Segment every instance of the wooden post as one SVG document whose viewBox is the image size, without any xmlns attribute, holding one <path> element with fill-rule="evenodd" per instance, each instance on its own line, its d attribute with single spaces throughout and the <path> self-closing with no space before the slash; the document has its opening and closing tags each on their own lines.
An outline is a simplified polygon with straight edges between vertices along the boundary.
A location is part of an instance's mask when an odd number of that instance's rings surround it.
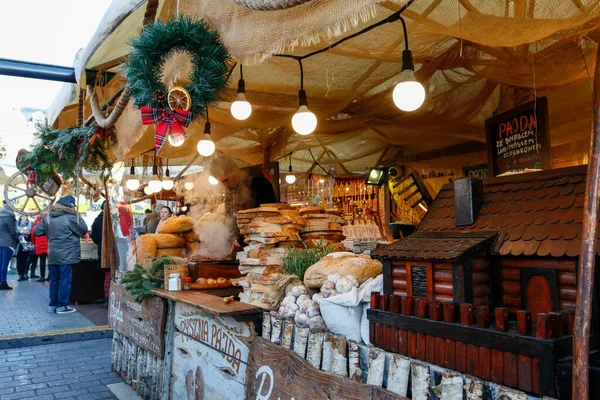
<svg viewBox="0 0 600 400">
<path fill-rule="evenodd" d="M 456 307 L 455 303 L 444 303 L 443 306 L 443 318 L 444 322 L 448 323 L 452 323 L 456 322 Z"/>
<path fill-rule="evenodd" d="M 291 321 L 284 321 L 283 324 L 283 332 L 282 336 L 281 345 L 282 346 L 286 348 L 291 348 L 292 342 L 292 337 L 294 329 L 294 323 Z"/>
<path fill-rule="evenodd" d="M 359 344 L 354 340 L 348 340 L 348 366 L 349 364 L 348 373 L 349 377 L 354 381 L 362 383 L 362 371 L 360 367 L 360 353 Z"/>
<path fill-rule="evenodd" d="M 170 394 L 171 373 L 173 360 L 173 335 L 175 331 L 174 316 L 175 318 L 174 303 L 172 300 L 168 300 L 167 324 L 166 331 L 165 349 L 164 366 L 162 373 L 162 379 L 157 379 L 160 383 L 162 380 L 162 387 L 160 388 L 162 400 L 169 400 Z"/>
<path fill-rule="evenodd" d="M 600 175 L 600 121 L 599 117 L 600 109 L 600 48 L 597 49 L 594 79 L 593 102 L 593 131 L 591 137 L 591 142 L 586 184 L 586 192 L 584 198 L 584 212 L 582 224 L 583 228 L 579 261 L 577 285 L 576 310 L 574 327 L 573 350 L 573 366 L 572 397 L 583 400 L 589 399 L 589 341 L 594 281 L 594 270 L 596 254 L 597 221 L 598 215 Z"/>
<path fill-rule="evenodd" d="M 282 319 L 277 317 L 273 317 L 275 318 L 272 318 L 272 327 L 271 342 L 272 342 L 278 345 L 281 344 L 282 323 Z"/>
<path fill-rule="evenodd" d="M 310 329 L 308 327 L 304 327 L 296 326 L 295 330 L 293 350 L 299 355 L 303 358 L 306 358 L 306 354 L 308 337 Z"/>
<path fill-rule="evenodd" d="M 326 333 L 325 338 L 323 343 L 322 370 L 328 372 L 332 372 L 333 350 L 333 341 L 334 335 L 331 333 Z"/>
<path fill-rule="evenodd" d="M 495 325 L 497 330 L 503 332 L 508 332 L 509 328 L 509 316 L 508 309 L 506 308 L 500 308 L 500 307 L 495 309 Z"/>
<path fill-rule="evenodd" d="M 268 312 L 264 312 L 263 314 L 263 318 L 262 337 L 265 339 L 270 341 L 271 337 L 271 314 Z"/>
<path fill-rule="evenodd" d="M 464 304 L 460 304 L 460 321 L 461 325 L 468 326 L 472 326 L 473 324 L 473 305 L 469 303 L 462 303 Z"/>
<path fill-rule="evenodd" d="M 440 321 L 442 320 L 443 312 L 443 304 L 439 301 L 434 301 L 430 304 L 430 308 L 429 313 L 431 319 L 435 321 Z"/>
<path fill-rule="evenodd" d="M 445 399 L 454 400 L 463 400 L 463 377 L 450 371 L 443 371 L 442 375 L 441 386 L 441 398 Z"/>
<path fill-rule="evenodd" d="M 332 347 L 332 365 L 331 372 L 335 374 L 344 376 L 348 376 L 348 368 L 347 345 L 347 341 L 345 336 L 338 335 L 334 335 Z"/>
<path fill-rule="evenodd" d="M 369 357 L 367 383 L 368 384 L 376 386 L 382 386 L 384 373 L 385 361 L 385 352 L 380 349 L 373 347 L 369 347 Z"/>
<path fill-rule="evenodd" d="M 531 312 L 524 310 L 518 310 L 517 313 L 517 331 L 519 335 L 531 335 Z"/>
<path fill-rule="evenodd" d="M 308 344 L 307 355 L 306 359 L 314 368 L 319 369 L 321 366 L 321 361 L 323 350 L 323 346 L 324 332 L 310 332 L 308 340 Z"/>
<path fill-rule="evenodd" d="M 429 366 L 421 363 L 413 362 L 411 371 L 412 385 L 412 400 L 429 400 L 429 391 L 430 379 Z"/>
<path fill-rule="evenodd" d="M 410 370 L 410 361 L 407 359 L 396 354 L 391 355 L 388 377 L 387 389 L 402 396 L 406 396 L 407 395 Z"/>
</svg>

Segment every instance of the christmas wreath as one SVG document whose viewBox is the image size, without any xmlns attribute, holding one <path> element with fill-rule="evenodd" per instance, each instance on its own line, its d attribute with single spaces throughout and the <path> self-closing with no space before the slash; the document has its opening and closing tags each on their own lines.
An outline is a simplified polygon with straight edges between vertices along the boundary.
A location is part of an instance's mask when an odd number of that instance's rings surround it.
<svg viewBox="0 0 600 400">
<path fill-rule="evenodd" d="M 167 135 L 173 132 L 184 134 L 183 129 L 195 118 L 203 114 L 207 106 L 217 100 L 220 90 L 228 84 L 228 63 L 229 57 L 226 49 L 218 40 L 216 32 L 209 29 L 203 20 L 194 20 L 183 16 L 171 18 L 168 22 L 157 20 L 145 27 L 138 36 L 131 41 L 132 51 L 124 69 L 135 106 L 142 109 L 143 124 L 156 124 L 156 146 L 159 151 Z M 191 56 L 193 71 L 188 78 L 190 82 L 182 87 L 189 95 L 189 103 L 185 109 L 165 109 L 168 91 L 160 78 L 164 62 L 176 51 L 183 51 Z"/>
</svg>

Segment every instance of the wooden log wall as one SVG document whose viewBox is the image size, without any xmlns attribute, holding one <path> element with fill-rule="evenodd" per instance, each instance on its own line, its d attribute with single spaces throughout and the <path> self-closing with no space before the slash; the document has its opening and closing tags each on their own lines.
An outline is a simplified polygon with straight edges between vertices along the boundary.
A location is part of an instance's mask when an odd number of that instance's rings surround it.
<svg viewBox="0 0 600 400">
<path fill-rule="evenodd" d="M 437 262 L 433 264 L 433 278 L 434 282 L 433 287 L 433 295 L 434 301 L 449 302 L 453 301 L 452 267 L 452 263 L 441 263 Z"/>
<path fill-rule="evenodd" d="M 376 323 L 369 315 L 372 344 L 383 349 L 465 374 L 475 376 L 485 381 L 490 381 L 532 393 L 539 393 L 542 376 L 547 370 L 540 370 L 540 358 L 512 351 L 504 351 L 503 345 L 498 345 L 487 333 L 476 330 L 458 336 L 471 335 L 486 337 L 476 344 L 468 340 L 457 340 L 457 335 L 445 336 L 454 324 L 467 327 L 475 327 L 493 332 L 509 332 L 508 313 L 507 308 L 497 308 L 493 314 L 487 305 L 460 304 L 432 302 L 429 306 L 429 312 L 418 311 L 426 300 L 403 297 L 399 311 L 396 306 L 385 310 L 381 305 L 386 303 L 397 304 L 397 295 L 383 295 L 379 293 L 372 293 L 372 298 L 380 301 L 372 301 L 372 308 L 388 312 L 381 318 L 376 318 Z M 532 336 L 538 339 L 553 339 L 572 334 L 573 320 L 573 312 L 537 314 L 536 329 L 532 330 L 531 314 L 527 311 L 518 310 L 518 319 L 514 339 L 515 343 L 519 340 L 517 334 L 524 337 L 523 345 L 530 343 L 528 337 Z M 415 324 L 421 325 L 416 318 L 430 320 L 440 326 L 423 327 L 420 331 Z M 402 316 L 403 323 L 394 323 L 393 315 Z M 413 329 L 404 317 L 413 317 Z M 492 325 L 495 316 L 497 323 Z M 419 306 L 409 307 L 413 303 Z M 488 345 L 481 345 L 483 341 Z M 381 307 L 373 307 L 377 304 Z"/>
<path fill-rule="evenodd" d="M 490 264 L 488 260 L 484 259 L 476 259 L 472 260 L 473 270 L 472 283 L 473 281 L 473 304 L 475 307 L 479 306 L 490 305 L 490 278 L 489 280 L 490 272 Z"/>
<path fill-rule="evenodd" d="M 392 263 L 392 286 L 393 294 L 403 296 L 407 296 L 407 270 L 405 261 L 393 260 Z"/>
<path fill-rule="evenodd" d="M 281 326 L 293 326 L 293 339 L 290 344 L 292 350 L 307 361 L 306 368 L 314 368 L 337 375 L 344 376 L 353 381 L 387 389 L 385 398 L 404 399 L 410 394 L 413 400 L 422 399 L 437 400 L 441 399 L 456 400 L 470 399 L 483 400 L 482 392 L 485 385 L 488 392 L 496 395 L 505 394 L 503 399 L 514 400 L 527 398 L 525 393 L 513 390 L 494 383 L 491 378 L 488 382 L 447 370 L 443 370 L 430 364 L 444 365 L 444 361 L 449 353 L 454 361 L 456 355 L 455 346 L 447 346 L 447 341 L 442 338 L 429 335 L 415 335 L 413 344 L 418 358 L 410 358 L 381 347 L 367 346 L 328 332 L 309 332 L 306 349 L 303 344 L 306 329 L 285 321 L 277 321 L 278 318 L 265 313 L 263 321 Z M 263 338 L 282 347 L 288 347 L 281 338 L 283 331 L 271 329 L 263 329 Z M 490 351 L 488 355 L 483 348 L 474 346 L 470 351 L 470 358 L 477 357 L 492 368 Z M 405 355 L 407 351 L 405 330 L 399 330 L 397 340 L 400 351 Z M 464 373 L 480 367 L 465 362 Z M 301 343 L 299 351 L 295 348 L 297 343 Z M 445 366 L 450 369 L 454 369 L 453 364 Z M 435 308 L 436 303 L 432 303 L 429 308 Z M 297 334 L 301 336 L 301 341 L 296 339 Z M 395 303 L 390 298 L 390 306 Z M 391 310 L 398 310 L 394 305 Z M 386 334 L 381 330 L 380 336 Z M 275 332 L 281 336 L 275 337 Z"/>
<path fill-rule="evenodd" d="M 125 382 L 133 387 L 139 397 L 148 400 L 156 400 L 160 399 L 161 383 L 164 359 L 157 357 L 152 353 L 137 346 L 125 336 L 115 331 L 113 335 L 111 358 L 111 369 L 121 375 Z"/>
</svg>

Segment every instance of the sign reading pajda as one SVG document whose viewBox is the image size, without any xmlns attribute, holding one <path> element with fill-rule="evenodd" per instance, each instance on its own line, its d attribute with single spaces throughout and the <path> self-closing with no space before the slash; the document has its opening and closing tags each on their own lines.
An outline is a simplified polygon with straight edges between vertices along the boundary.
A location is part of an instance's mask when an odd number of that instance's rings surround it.
<svg viewBox="0 0 600 400">
<path fill-rule="evenodd" d="M 543 97 L 488 119 L 485 123 L 488 149 L 488 165 L 493 177 L 506 172 L 517 172 L 526 169 L 548 169 L 550 165 L 550 140 L 549 133 L 547 99 Z"/>
<path fill-rule="evenodd" d="M 164 355 L 165 319 L 166 311 L 166 307 L 162 299 L 158 297 L 154 297 L 146 299 L 140 304 L 135 302 L 132 295 L 126 291 L 123 286 L 112 282 L 111 287 L 109 306 L 109 325 L 115 331 L 124 335 L 130 340 L 138 346 L 151 352 L 161 359 Z"/>
</svg>

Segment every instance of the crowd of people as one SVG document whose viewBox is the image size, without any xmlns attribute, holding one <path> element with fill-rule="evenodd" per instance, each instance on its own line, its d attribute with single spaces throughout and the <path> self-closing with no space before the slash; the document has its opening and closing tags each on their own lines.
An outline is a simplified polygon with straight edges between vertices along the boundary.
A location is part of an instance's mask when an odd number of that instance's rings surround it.
<svg viewBox="0 0 600 400">
<path fill-rule="evenodd" d="M 71 196 L 63 196 L 51 208 L 49 214 L 38 216 L 32 223 L 26 215 L 22 215 L 17 219 L 14 211 L 4 201 L 0 214 L 0 290 L 12 290 L 7 281 L 8 270 L 13 254 L 16 258 L 18 278 L 19 282 L 37 278 L 37 282 L 50 281 L 49 294 L 50 300 L 48 308 L 49 313 L 63 314 L 77 311 L 69 305 L 73 266 L 81 261 L 81 248 L 80 239 L 88 234 L 88 227 L 84 220 L 79 216 L 75 207 L 75 198 Z M 35 275 L 39 259 L 40 275 Z M 48 264 L 48 276 L 46 276 L 46 260 Z"/>
</svg>

